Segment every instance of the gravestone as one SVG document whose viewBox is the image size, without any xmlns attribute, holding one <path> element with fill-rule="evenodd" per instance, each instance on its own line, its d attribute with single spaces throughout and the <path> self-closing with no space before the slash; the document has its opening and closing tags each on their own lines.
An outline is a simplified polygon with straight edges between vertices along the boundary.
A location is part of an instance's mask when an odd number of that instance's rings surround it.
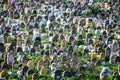
<svg viewBox="0 0 120 80">
<path fill-rule="evenodd" d="M 88 42 L 88 41 L 91 37 L 92 39 L 92 34 L 88 33 L 90 34 L 87 34 L 86 38 L 87 44 Z"/>
<path fill-rule="evenodd" d="M 41 50 L 40 53 L 40 55 L 44 55 L 45 51 L 43 50 Z"/>
<path fill-rule="evenodd" d="M 112 40 L 113 40 L 111 36 L 110 35 L 107 39 L 107 44 L 112 44 Z"/>
<path fill-rule="evenodd" d="M 6 36 L 7 38 L 7 43 L 11 43 L 12 41 L 12 36 Z"/>
<path fill-rule="evenodd" d="M 34 75 L 32 74 L 36 71 L 32 70 L 28 70 L 27 72 L 27 76 L 32 75 Z"/>
<path fill-rule="evenodd" d="M 20 17 L 19 11 L 15 9 L 13 13 L 14 20 L 15 19 L 19 19 Z"/>
<path fill-rule="evenodd" d="M 5 52 L 5 47 L 3 43 L 0 43 L 0 52 L 3 52 L 1 53 Z"/>
<path fill-rule="evenodd" d="M 103 53 L 103 51 L 102 47 L 98 47 L 97 54 L 99 55 L 102 51 Z"/>
<path fill-rule="evenodd" d="M 65 37 L 62 33 L 59 37 L 59 40 L 61 40 L 65 39 Z"/>
<path fill-rule="evenodd" d="M 22 50 L 23 52 L 22 47 L 18 47 L 17 49 L 17 53 L 20 52 L 22 52 Z"/>
<path fill-rule="evenodd" d="M 109 59 L 110 64 L 114 64 L 115 62 L 115 55 L 111 55 L 113 56 L 110 56 L 110 61 Z"/>
<path fill-rule="evenodd" d="M 25 77 L 27 76 L 27 72 L 29 68 L 26 66 L 25 65 L 22 69 L 22 76 Z"/>
<path fill-rule="evenodd" d="M 30 53 L 31 56 L 35 56 L 35 51 L 36 53 L 35 48 L 31 48 Z"/>
<path fill-rule="evenodd" d="M 8 75 L 8 74 L 7 70 L 2 70 L 0 73 L 0 78 L 2 78 Z"/>
<path fill-rule="evenodd" d="M 71 37 L 70 35 L 68 39 L 69 43 L 73 43 L 71 42 L 74 41 L 74 38 L 71 34 Z"/>
<path fill-rule="evenodd" d="M 57 80 L 55 79 L 60 80 L 61 76 L 61 72 L 63 71 L 60 70 L 55 70 L 53 74 L 53 80 Z"/>
<path fill-rule="evenodd" d="M 31 43 L 29 38 L 27 38 L 25 44 L 26 45 L 30 46 L 30 42 Z"/>
<path fill-rule="evenodd" d="M 104 52 L 100 52 L 100 58 L 101 60 L 105 60 L 105 53 Z"/>
<path fill-rule="evenodd" d="M 78 39 L 83 40 L 83 36 L 84 35 L 80 34 L 78 35 Z"/>
<path fill-rule="evenodd" d="M 25 54 L 22 58 L 22 62 L 23 64 L 27 64 L 28 58 Z"/>
<path fill-rule="evenodd" d="M 47 74 L 47 68 L 44 66 L 43 65 L 40 71 L 40 75 L 46 76 Z"/>
<path fill-rule="evenodd" d="M 83 51 L 83 55 L 85 56 L 89 54 L 89 51 L 86 47 Z"/>
<path fill-rule="evenodd" d="M 97 43 L 97 45 L 96 43 L 94 47 L 95 51 L 96 52 L 97 52 L 99 47 L 100 47 L 100 44 Z"/>
<path fill-rule="evenodd" d="M 88 43 L 89 45 L 92 44 L 93 46 L 93 39 L 89 38 L 91 39 L 88 39 Z"/>
<path fill-rule="evenodd" d="M 72 35 L 75 37 L 77 34 L 75 29 L 72 30 Z"/>
<path fill-rule="evenodd" d="M 12 42 L 10 45 L 11 48 L 16 49 L 16 42 Z"/>
<path fill-rule="evenodd" d="M 33 73 L 32 78 L 32 80 L 38 80 L 39 76 L 38 78 L 38 73 Z"/>
<path fill-rule="evenodd" d="M 41 44 L 41 42 L 39 41 L 34 41 L 33 44 L 33 48 L 37 49 L 40 48 Z"/>
<path fill-rule="evenodd" d="M 29 70 L 33 70 L 34 68 L 34 62 L 31 60 L 30 59 L 27 63 L 27 65 L 29 69 Z"/>
<path fill-rule="evenodd" d="M 114 61 L 115 64 L 120 64 L 120 56 L 115 56 Z"/>
<path fill-rule="evenodd" d="M 41 70 L 41 69 L 44 64 L 43 60 L 39 60 L 37 64 L 37 69 L 38 71 Z"/>
<path fill-rule="evenodd" d="M 1 70 L 4 70 L 9 69 L 8 65 L 6 61 L 5 61 L 1 63 Z"/>
<path fill-rule="evenodd" d="M 55 42 L 57 42 L 59 38 L 59 35 L 57 34 L 55 34 L 52 41 Z"/>
<path fill-rule="evenodd" d="M 71 73 L 70 72 L 66 70 L 67 71 L 64 71 L 62 75 L 64 75 L 62 76 L 68 78 L 72 76 L 70 75 Z"/>
<path fill-rule="evenodd" d="M 34 29 L 39 29 L 39 25 L 40 24 L 36 23 L 35 22 Z"/>
<path fill-rule="evenodd" d="M 12 62 L 14 61 L 14 56 L 12 52 L 9 52 L 7 55 L 7 64 L 10 66 L 12 66 Z"/>
<path fill-rule="evenodd" d="M 25 28 L 25 23 L 23 22 L 21 22 L 20 25 L 21 28 Z"/>
<path fill-rule="evenodd" d="M 22 46 L 22 39 L 23 38 L 19 37 L 17 39 L 17 46 Z"/>
<path fill-rule="evenodd" d="M 49 66 L 50 62 L 48 59 L 44 59 L 43 62 L 44 62 L 44 66 Z"/>
<path fill-rule="evenodd" d="M 69 54 L 72 54 L 73 52 L 73 46 L 69 46 L 68 51 Z"/>
<path fill-rule="evenodd" d="M 111 51 L 110 47 L 108 47 L 105 49 L 105 54 L 108 55 L 106 54 L 110 55 Z"/>
<path fill-rule="evenodd" d="M 15 59 L 12 63 L 12 67 L 13 71 L 15 68 L 16 70 L 20 67 L 18 67 L 19 62 L 16 60 Z"/>
<path fill-rule="evenodd" d="M 95 66 L 101 66 L 102 65 L 102 61 L 101 60 L 97 60 L 95 63 Z"/>
</svg>

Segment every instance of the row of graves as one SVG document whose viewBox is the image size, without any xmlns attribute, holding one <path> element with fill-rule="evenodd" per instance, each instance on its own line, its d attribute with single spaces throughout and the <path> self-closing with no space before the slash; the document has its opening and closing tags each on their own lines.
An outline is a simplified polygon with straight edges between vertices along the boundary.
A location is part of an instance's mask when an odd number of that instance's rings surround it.
<svg viewBox="0 0 120 80">
<path fill-rule="evenodd" d="M 16 80 L 20 79 L 31 80 L 59 80 L 63 78 L 67 79 L 72 77 L 75 80 L 85 80 L 83 76 L 85 72 L 94 73 L 98 76 L 97 80 L 100 76 L 100 80 L 106 80 L 111 75 L 112 71 L 117 73 L 113 74 L 119 75 L 120 71 L 120 65 L 119 67 L 120 59 L 120 24 L 120 1 L 118 0 L 113 1 L 109 2 L 100 0 L 81 0 L 83 1 L 75 0 L 74 2 L 67 0 L 64 2 L 59 0 L 48 2 L 37 0 L 25 1 L 27 0 L 14 0 L 16 1 L 10 0 L 1 0 L 0 17 L 0 73 L 0 80 L 14 79 Z M 115 70 L 110 70 L 109 67 L 104 65 L 116 65 Z M 101 71 L 97 72 L 95 68 L 101 67 L 102 67 Z M 114 77 L 119 80 L 120 78 Z"/>
</svg>

